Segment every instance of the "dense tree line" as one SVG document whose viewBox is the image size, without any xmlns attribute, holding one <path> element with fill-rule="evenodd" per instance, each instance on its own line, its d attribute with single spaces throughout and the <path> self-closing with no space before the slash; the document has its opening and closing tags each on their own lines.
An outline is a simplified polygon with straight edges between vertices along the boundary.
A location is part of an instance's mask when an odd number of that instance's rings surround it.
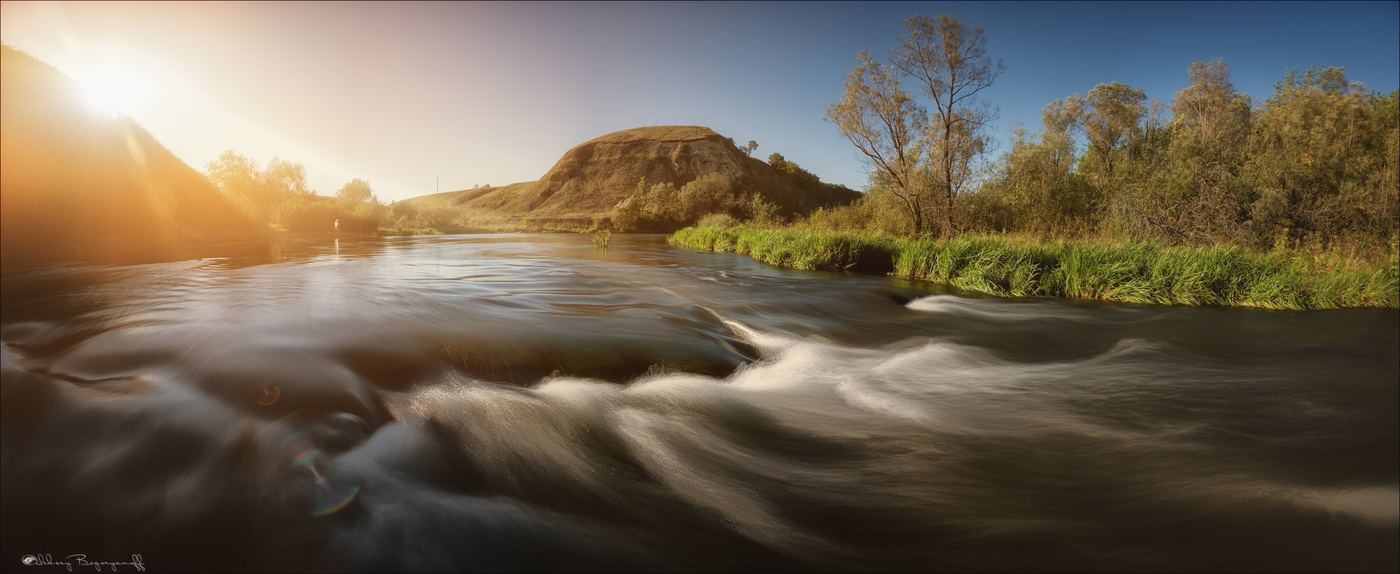
<svg viewBox="0 0 1400 574">
<path fill-rule="evenodd" d="M 1397 114 L 1398 91 L 1382 97 L 1347 79 L 1341 69 L 1328 67 L 1289 72 L 1275 87 L 1273 95 L 1261 104 L 1234 90 L 1226 63 L 1219 60 L 1189 66 L 1190 84 L 1178 92 L 1169 105 L 1144 105 L 1143 91 L 1116 83 L 1098 85 L 1085 96 L 1076 95 L 1045 106 L 1042 131 L 1033 139 L 1022 130 L 979 190 L 963 199 L 962 224 L 966 231 L 1009 231 L 1058 236 L 1103 236 L 1190 245 L 1233 244 L 1261 249 L 1288 248 L 1388 250 L 1399 225 L 1397 159 L 1400 154 L 1400 118 Z"/>
<path fill-rule="evenodd" d="M 206 166 L 206 174 L 233 203 L 257 223 L 275 225 L 289 231 L 312 232 L 337 230 L 354 233 L 375 233 L 385 220 L 389 208 L 378 201 L 369 184 L 357 178 L 343 186 L 334 198 L 320 196 L 307 187 L 304 165 L 274 158 L 261 170 L 252 159 L 228 150 Z"/>
<path fill-rule="evenodd" d="M 813 227 L 947 238 L 960 233 L 1012 232 L 1046 237 L 1151 240 L 1174 245 L 1230 244 L 1259 249 L 1345 250 L 1361 256 L 1394 255 L 1400 223 L 1398 90 L 1385 97 L 1347 79 L 1342 69 L 1330 67 L 1290 71 L 1263 102 L 1236 91 L 1223 60 L 1190 64 L 1187 85 L 1168 102 L 1148 101 L 1142 89 L 1113 82 L 1046 104 L 1039 133 L 1017 129 L 1010 150 L 977 174 L 990 107 L 976 97 L 1003 69 L 984 54 L 982 33 L 942 14 L 937 18 L 911 17 L 888 66 L 861 52 L 841 99 L 827 108 L 827 116 L 869 161 L 873 171 L 867 196 L 852 206 L 815 212 L 807 221 Z M 900 83 L 907 80 L 919 85 L 929 109 Z"/>
</svg>

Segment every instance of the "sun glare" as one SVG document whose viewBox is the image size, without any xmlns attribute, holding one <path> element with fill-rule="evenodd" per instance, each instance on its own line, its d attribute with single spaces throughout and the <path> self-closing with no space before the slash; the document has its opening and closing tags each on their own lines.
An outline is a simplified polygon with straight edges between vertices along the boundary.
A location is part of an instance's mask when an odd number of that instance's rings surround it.
<svg viewBox="0 0 1400 574">
<path fill-rule="evenodd" d="M 131 108 L 140 103 L 141 91 L 133 78 L 126 77 L 114 70 L 105 70 L 81 81 L 85 88 L 86 101 L 93 111 L 115 115 L 119 113 L 125 113 L 129 115 Z"/>
<path fill-rule="evenodd" d="M 163 89 L 159 67 L 148 60 L 119 47 L 106 47 L 96 50 L 89 47 L 87 60 L 73 75 L 85 88 L 85 98 L 90 108 L 97 113 L 138 115 L 142 112 L 149 112 Z"/>
</svg>

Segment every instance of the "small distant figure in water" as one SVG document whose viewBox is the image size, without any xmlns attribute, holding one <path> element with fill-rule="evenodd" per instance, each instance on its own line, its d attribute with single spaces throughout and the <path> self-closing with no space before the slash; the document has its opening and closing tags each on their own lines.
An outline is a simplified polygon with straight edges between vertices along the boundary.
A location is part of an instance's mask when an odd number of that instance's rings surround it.
<svg viewBox="0 0 1400 574">
<path fill-rule="evenodd" d="M 338 231 L 339 229 L 339 219 L 336 219 L 334 223 L 334 227 L 335 231 Z"/>
</svg>

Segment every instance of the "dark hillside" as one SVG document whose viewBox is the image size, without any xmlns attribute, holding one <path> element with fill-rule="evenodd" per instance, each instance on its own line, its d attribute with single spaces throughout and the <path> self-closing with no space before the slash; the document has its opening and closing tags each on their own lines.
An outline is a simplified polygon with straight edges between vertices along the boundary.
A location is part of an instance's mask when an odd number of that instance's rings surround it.
<svg viewBox="0 0 1400 574">
<path fill-rule="evenodd" d="M 238 240 L 257 236 L 262 232 L 243 217 L 205 176 L 180 161 L 130 118 L 92 110 L 84 101 L 83 86 L 50 66 L 12 48 L 4 47 L 0 70 L 4 73 L 0 100 L 0 213 L 3 217 L 3 258 L 6 266 L 25 261 L 161 254 L 184 244 Z"/>
</svg>

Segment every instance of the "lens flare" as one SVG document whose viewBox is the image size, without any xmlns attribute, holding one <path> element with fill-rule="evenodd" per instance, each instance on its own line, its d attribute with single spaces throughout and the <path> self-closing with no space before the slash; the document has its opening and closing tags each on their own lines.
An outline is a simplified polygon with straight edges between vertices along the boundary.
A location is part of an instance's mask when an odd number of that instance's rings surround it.
<svg viewBox="0 0 1400 574">
<path fill-rule="evenodd" d="M 257 404 L 264 406 L 268 406 L 274 404 L 280 397 L 281 392 L 279 387 L 275 386 L 272 386 L 265 388 L 261 397 L 256 400 Z"/>
<path fill-rule="evenodd" d="M 316 484 L 322 488 L 322 494 L 311 511 L 311 516 L 321 516 L 331 514 L 346 508 L 354 499 L 360 490 L 359 486 L 353 486 L 343 492 L 333 489 L 319 467 L 322 459 L 322 451 L 316 447 L 314 438 L 302 432 L 296 432 L 283 440 L 281 449 L 284 455 L 295 453 L 288 468 L 301 468 L 307 470 Z"/>
</svg>

